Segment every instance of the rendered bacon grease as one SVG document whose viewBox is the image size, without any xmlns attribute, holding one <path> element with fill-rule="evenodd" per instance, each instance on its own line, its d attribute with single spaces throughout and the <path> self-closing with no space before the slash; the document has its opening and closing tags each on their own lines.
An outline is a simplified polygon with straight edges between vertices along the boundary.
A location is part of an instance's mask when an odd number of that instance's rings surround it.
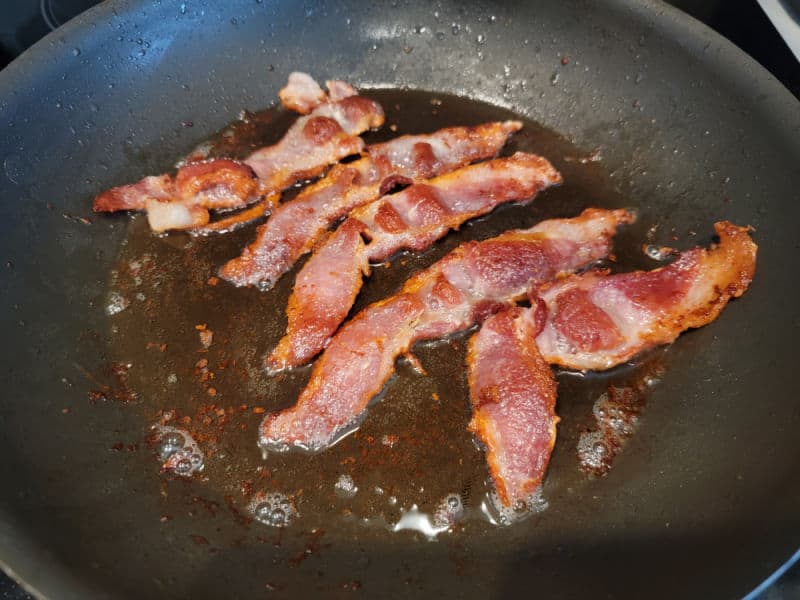
<svg viewBox="0 0 800 600">
<path fill-rule="evenodd" d="M 384 123 L 383 108 L 342 81 L 326 81 L 327 93 L 309 75 L 293 73 L 279 95 L 284 108 L 300 114 L 278 143 L 255 150 L 245 160 L 189 158 L 175 173 L 154 176 L 98 194 L 95 211 L 145 210 L 152 231 L 186 229 L 193 233 L 225 233 L 268 216 L 252 237 L 216 262 L 202 278 L 251 298 L 259 291 L 234 290 L 249 285 L 266 294 L 306 253 L 311 255 L 296 275 L 289 303 L 287 333 L 266 361 L 272 372 L 294 367 L 319 355 L 295 405 L 263 416 L 257 442 L 266 453 L 296 449 L 319 453 L 355 431 L 395 370 L 395 361 L 418 342 L 442 339 L 473 328 L 465 363 L 473 417 L 467 427 L 484 449 L 493 491 L 480 507 L 491 523 L 508 524 L 547 505 L 541 490 L 557 432 L 557 386 L 552 367 L 582 371 L 602 371 L 634 359 L 642 350 L 672 342 L 683 331 L 713 322 L 730 300 L 744 294 L 754 276 L 756 249 L 748 229 L 724 221 L 714 225 L 719 241 L 710 247 L 687 250 L 662 269 L 613 274 L 592 267 L 610 254 L 617 229 L 635 221 L 631 211 L 590 208 L 574 217 L 544 220 L 534 226 L 463 244 L 394 288 L 396 293 L 374 302 L 346 321 L 371 265 L 403 251 L 423 251 L 470 219 L 490 213 L 501 204 L 530 202 L 537 194 L 562 182 L 562 176 L 546 158 L 526 151 L 497 157 L 522 122 L 502 119 L 473 126 L 452 126 L 366 145 L 359 135 Z M 458 493 L 448 493 L 430 514 L 414 502 L 403 510 L 392 530 L 412 529 L 432 538 L 450 529 L 470 511 Z M 157 431 L 162 469 L 184 477 L 208 468 L 201 447 L 186 430 L 162 426 Z M 284 527 L 297 518 L 302 495 L 263 489 L 250 495 L 249 515 L 267 526 Z M 357 500 L 369 492 L 348 473 L 340 473 L 332 490 L 341 501 Z M 317 180 L 280 202 L 283 190 L 317 176 Z M 230 343 L 215 329 L 214 345 Z M 239 211 L 212 220 L 211 212 Z"/>
</svg>

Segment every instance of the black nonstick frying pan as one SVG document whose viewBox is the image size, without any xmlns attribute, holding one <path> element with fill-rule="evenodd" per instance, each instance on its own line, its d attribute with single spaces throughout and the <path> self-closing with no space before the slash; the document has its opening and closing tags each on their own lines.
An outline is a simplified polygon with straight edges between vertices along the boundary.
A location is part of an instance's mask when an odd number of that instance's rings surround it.
<svg viewBox="0 0 800 600">
<path fill-rule="evenodd" d="M 480 3 L 201 1 L 110 2 L 91 10 L 40 42 L 0 74 L 0 228 L 3 399 L 0 403 L 0 564 L 43 597 L 247 597 L 269 595 L 400 597 L 478 597 L 729 598 L 745 595 L 800 547 L 800 423 L 795 346 L 798 337 L 796 225 L 800 211 L 800 105 L 780 84 L 736 48 L 693 20 L 661 3 L 632 1 Z M 760 250 L 754 286 L 712 325 L 684 336 L 668 350 L 648 357 L 664 368 L 660 383 L 648 393 L 638 430 L 604 478 L 590 479 L 578 470 L 574 447 L 581 429 L 591 425 L 591 404 L 604 386 L 637 376 L 639 365 L 587 383 L 561 375 L 559 439 L 545 487 L 549 509 L 513 527 L 497 528 L 478 520 L 433 542 L 414 532 L 390 532 L 389 485 L 405 486 L 408 501 L 424 502 L 429 487 L 470 495 L 470 483 L 458 480 L 466 470 L 479 472 L 481 456 L 463 430 L 468 413 L 462 377 L 463 340 L 419 350 L 428 379 L 404 367 L 366 421 L 364 435 L 348 438 L 336 458 L 259 459 L 254 432 L 260 416 L 248 408 L 287 405 L 302 384 L 303 372 L 278 382 L 255 373 L 248 384 L 221 373 L 217 409 L 249 405 L 239 418 L 247 431 L 217 453 L 202 476 L 188 482 L 161 476 L 146 437 L 157 410 L 175 406 L 188 414 L 195 399 L 196 322 L 215 327 L 220 351 L 247 353 L 252 365 L 278 333 L 288 280 L 271 295 L 225 288 L 190 297 L 213 272 L 212 252 L 231 253 L 253 233 L 220 241 L 149 237 L 138 219 L 90 216 L 91 197 L 101 189 L 169 169 L 173 161 L 247 110 L 268 107 L 291 70 L 307 70 L 320 79 L 336 77 L 375 91 L 401 128 L 432 127 L 432 105 L 444 122 L 516 114 L 542 124 L 514 143 L 549 155 L 565 173 L 566 184 L 528 209 L 510 209 L 458 234 L 465 238 L 593 204 L 636 207 L 640 222 L 619 239 L 627 267 L 655 267 L 637 248 L 644 241 L 683 247 L 710 242 L 711 224 L 719 218 L 753 226 Z M 332 491 L 347 454 L 369 449 L 369 434 L 392 428 L 458 451 L 412 448 L 396 462 L 358 469 L 356 481 L 372 517 L 348 516 Z M 157 253 L 172 281 L 149 312 L 117 322 L 105 312 L 113 271 L 146 252 Z M 247 517 L 247 489 L 238 490 L 224 472 L 247 467 L 255 480 L 241 484 L 294 492 L 302 516 L 284 530 L 265 527 Z M 379 296 L 401 279 L 379 274 L 366 299 Z M 162 360 L 147 334 L 172 335 Z M 436 256 L 409 259 L 411 269 Z M 176 389 L 162 378 L 176 371 Z M 275 128 L 285 127 L 285 116 L 275 114 Z M 463 103 L 451 95 L 490 104 Z"/>
</svg>

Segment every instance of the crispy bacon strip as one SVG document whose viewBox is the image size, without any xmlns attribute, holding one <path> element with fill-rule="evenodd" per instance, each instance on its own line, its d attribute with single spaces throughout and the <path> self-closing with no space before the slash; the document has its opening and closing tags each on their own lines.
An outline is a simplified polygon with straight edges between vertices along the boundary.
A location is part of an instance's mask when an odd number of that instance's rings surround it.
<svg viewBox="0 0 800 600">
<path fill-rule="evenodd" d="M 260 443 L 266 450 L 281 451 L 297 446 L 312 451 L 322 450 L 352 429 L 371 398 L 377 394 L 393 372 L 395 358 L 407 351 L 414 342 L 453 334 L 480 322 L 493 312 L 524 296 L 528 290 L 548 280 L 586 265 L 608 254 L 617 225 L 632 222 L 633 216 L 625 210 L 610 211 L 589 209 L 576 218 L 545 221 L 528 230 L 511 231 L 486 241 L 465 243 L 427 269 L 409 279 L 398 294 L 368 307 L 339 330 L 315 365 L 308 384 L 293 408 L 267 415 L 260 428 Z"/>
<path fill-rule="evenodd" d="M 177 198 L 187 197 L 192 199 L 194 205 L 202 208 L 225 209 L 234 208 L 240 205 L 243 198 L 247 199 L 256 198 L 265 193 L 251 168 L 237 161 L 226 159 L 214 159 L 189 164 L 179 169 L 174 179 L 168 175 L 146 177 L 137 183 L 110 189 L 97 196 L 94 205 L 95 212 L 111 212 L 119 210 L 145 210 L 148 202 L 169 202 Z"/>
<path fill-rule="evenodd" d="M 531 199 L 541 190 L 561 182 L 561 175 L 542 157 L 518 152 L 511 157 L 495 159 L 463 168 L 411 187 L 354 210 L 346 223 L 351 225 L 335 232 L 309 260 L 299 274 L 287 308 L 287 332 L 266 362 L 272 371 L 293 367 L 303 363 L 317 354 L 347 315 L 362 285 L 362 276 L 369 272 L 369 262 L 381 260 L 404 248 L 423 250 L 452 229 L 456 229 L 466 220 L 488 213 L 500 204 L 514 200 Z M 333 254 L 326 246 L 344 246 L 341 238 L 353 239 L 359 233 L 369 239 L 368 244 L 352 241 L 348 246 L 352 251 L 345 256 Z M 322 319 L 319 312 L 324 303 L 328 307 Z"/>
<path fill-rule="evenodd" d="M 486 458 L 500 503 L 510 507 L 516 507 L 530 499 L 542 482 L 556 438 L 556 426 L 560 419 L 555 415 L 556 392 L 557 385 L 551 367 L 542 357 L 534 341 L 543 324 L 540 310 L 537 323 L 537 311 L 514 306 L 490 317 L 470 340 L 467 361 L 469 368 L 469 385 L 473 414 L 469 427 L 486 447 Z"/>
<path fill-rule="evenodd" d="M 730 299 L 741 296 L 748 287 L 754 274 L 757 247 L 748 234 L 748 229 L 723 221 L 714 225 L 721 242 L 710 249 L 696 248 L 682 253 L 676 261 L 665 267 L 647 272 L 635 272 L 609 276 L 604 271 L 594 271 L 565 279 L 538 290 L 538 297 L 547 307 L 547 319 L 542 332 L 536 340 L 544 358 L 552 364 L 579 370 L 605 370 L 626 361 L 646 348 L 671 342 L 686 329 L 704 326 L 715 319 Z"/>
<path fill-rule="evenodd" d="M 548 362 L 572 369 L 607 369 L 627 361 L 646 348 L 671 342 L 683 331 L 713 322 L 730 299 L 742 295 L 755 274 L 756 247 L 746 229 L 723 221 L 714 225 L 721 242 L 709 250 L 697 248 L 682 253 L 674 263 L 652 271 L 609 275 L 607 271 L 592 271 L 546 284 L 531 296 L 532 308 L 513 307 L 490 318 L 472 338 L 468 356 L 470 391 L 475 413 L 469 427 L 485 445 L 487 460 L 500 501 L 509 507 L 529 498 L 541 484 L 555 440 L 555 384 Z"/>
<path fill-rule="evenodd" d="M 334 222 L 355 208 L 376 199 L 396 184 L 429 178 L 495 155 L 505 143 L 509 136 L 521 128 L 521 123 L 516 121 L 486 123 L 475 127 L 455 127 L 443 129 L 431 134 L 402 136 L 387 142 L 370 146 L 366 156 L 352 163 L 334 166 L 325 178 L 302 191 L 295 199 L 277 207 L 266 224 L 260 227 L 255 241 L 243 250 L 242 255 L 229 261 L 220 270 L 220 276 L 238 286 L 255 285 L 264 290 L 270 289 L 277 279 L 289 270 L 302 255 L 310 251 Z"/>
<path fill-rule="evenodd" d="M 135 184 L 113 188 L 98 195 L 94 203 L 94 211 L 147 210 L 153 230 L 183 229 L 205 225 L 209 220 L 208 209 L 230 209 L 243 207 L 258 200 L 268 200 L 272 206 L 276 205 L 281 190 L 301 180 L 318 175 L 330 164 L 363 150 L 364 144 L 358 134 L 383 124 L 384 116 L 381 107 L 373 101 L 356 95 L 347 95 L 347 85 L 342 82 L 330 82 L 337 99 L 320 103 L 308 114 L 299 118 L 276 145 L 257 150 L 242 162 L 225 159 L 215 159 L 190 163 L 180 168 L 174 178 L 167 175 L 146 178 Z M 300 84 L 291 81 L 282 92 L 288 106 L 305 111 L 313 102 L 307 90 L 299 89 Z M 181 207 L 159 207 L 157 203 L 177 204 Z"/>
</svg>

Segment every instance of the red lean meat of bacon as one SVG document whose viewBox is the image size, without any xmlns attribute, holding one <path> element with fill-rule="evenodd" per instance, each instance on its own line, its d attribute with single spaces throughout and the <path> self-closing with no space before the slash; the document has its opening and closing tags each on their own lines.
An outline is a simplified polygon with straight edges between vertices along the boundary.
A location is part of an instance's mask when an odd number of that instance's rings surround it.
<svg viewBox="0 0 800 600">
<path fill-rule="evenodd" d="M 294 407 L 266 416 L 260 428 L 260 443 L 265 449 L 277 451 L 298 447 L 314 451 L 322 450 L 354 427 L 370 399 L 378 393 L 393 372 L 395 359 L 417 341 L 450 335 L 480 322 L 493 312 L 523 297 L 533 287 L 607 256 L 617 225 L 632 222 L 633 216 L 625 210 L 609 211 L 589 208 L 577 218 L 545 221 L 528 230 L 511 231 L 486 241 L 465 243 L 427 269 L 409 279 L 397 295 L 372 305 L 361 312 L 338 332 L 314 366 L 309 382 Z"/>
<path fill-rule="evenodd" d="M 546 284 L 531 295 L 532 309 L 515 307 L 491 317 L 472 338 L 468 357 L 470 393 L 475 413 L 469 427 L 486 446 L 486 456 L 499 500 L 508 507 L 528 500 L 542 482 L 556 436 L 555 383 L 549 363 L 572 369 L 607 369 L 624 362 L 646 348 L 671 342 L 683 331 L 708 324 L 716 318 L 730 299 L 744 294 L 755 272 L 756 247 L 745 229 L 724 221 L 714 225 L 721 242 L 709 250 L 697 248 L 685 252 L 671 265 L 651 271 L 610 275 L 603 271 L 592 271 Z"/>
<path fill-rule="evenodd" d="M 535 493 L 543 478 L 556 438 L 556 426 L 559 420 L 555 413 L 556 393 L 557 386 L 551 367 L 542 357 L 533 341 L 542 325 L 541 318 L 536 322 L 536 311 L 531 310 L 529 318 L 522 318 L 526 308 L 512 307 L 489 317 L 470 341 L 467 359 L 469 369 L 469 388 L 474 412 L 468 429 L 476 434 L 486 448 L 486 458 L 498 498 L 503 505 L 516 507 L 521 502 L 525 502 Z"/>
<path fill-rule="evenodd" d="M 279 277 L 288 271 L 302 255 L 310 251 L 334 222 L 355 208 L 376 199 L 395 184 L 433 177 L 473 162 L 494 156 L 505 143 L 509 135 L 522 127 L 518 121 L 488 123 L 472 127 L 455 127 L 443 129 L 431 134 L 402 136 L 386 142 L 370 146 L 363 158 L 348 164 L 335 165 L 324 179 L 308 187 L 293 200 L 277 207 L 267 222 L 259 228 L 256 240 L 243 250 L 242 255 L 229 261 L 220 270 L 220 276 L 238 286 L 255 285 L 264 290 L 269 289 Z"/>
<path fill-rule="evenodd" d="M 540 190 L 561 183 L 561 175 L 542 157 L 518 152 L 511 157 L 496 159 L 462 168 L 355 209 L 348 220 L 311 257 L 298 275 L 287 309 L 288 322 L 287 333 L 266 361 L 270 369 L 275 370 L 294 367 L 309 360 L 321 350 L 347 315 L 361 287 L 363 275 L 369 273 L 369 261 L 379 261 L 404 248 L 423 250 L 452 229 L 456 229 L 468 219 L 488 213 L 500 204 L 515 200 L 531 200 Z"/>
<path fill-rule="evenodd" d="M 208 209 L 229 209 L 242 207 L 261 199 L 267 199 L 272 207 L 276 204 L 281 190 L 300 180 L 318 175 L 328 165 L 363 150 L 364 142 L 357 136 L 368 129 L 382 126 L 384 116 L 381 107 L 373 101 L 356 95 L 347 95 L 346 84 L 331 81 L 337 99 L 324 102 L 314 107 L 310 114 L 300 117 L 277 144 L 257 150 L 242 162 L 225 159 L 212 159 L 187 165 L 178 170 L 175 178 L 165 175 L 146 178 L 135 184 L 113 188 L 97 196 L 94 203 L 94 211 L 147 210 L 151 228 L 157 231 L 204 226 L 209 220 Z M 302 109 L 310 105 L 311 100 L 301 95 L 306 92 L 289 90 L 285 96 L 290 106 Z"/>
</svg>

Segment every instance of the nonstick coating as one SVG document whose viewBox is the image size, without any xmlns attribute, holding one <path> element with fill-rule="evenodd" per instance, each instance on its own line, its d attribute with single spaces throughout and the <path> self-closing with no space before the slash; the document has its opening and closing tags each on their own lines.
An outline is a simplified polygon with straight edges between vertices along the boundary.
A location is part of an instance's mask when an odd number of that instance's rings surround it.
<svg viewBox="0 0 800 600">
<path fill-rule="evenodd" d="M 44 597 L 249 597 L 275 593 L 321 595 L 496 597 L 510 596 L 639 598 L 743 596 L 800 546 L 800 409 L 793 343 L 798 334 L 795 226 L 800 206 L 800 108 L 784 87 L 728 42 L 676 10 L 652 1 L 475 3 L 200 1 L 116 2 L 97 7 L 38 43 L 0 74 L 0 228 L 3 399 L 0 403 L 0 562 Z M 497 529 L 479 538 L 429 543 L 410 536 L 387 536 L 379 542 L 355 529 L 351 539 L 330 540 L 288 530 L 281 542 L 271 534 L 263 544 L 236 544 L 233 520 L 204 515 L 164 523 L 160 479 L 111 446 L 142 430 L 133 413 L 114 403 L 87 405 L 90 384 L 77 366 L 100 367 L 108 347 L 109 322 L 102 309 L 110 269 L 128 230 L 124 218 L 81 223 L 97 190 L 167 169 L 177 157 L 234 118 L 240 109 L 269 106 L 290 71 L 300 69 L 370 87 L 402 87 L 453 93 L 503 105 L 558 132 L 586 151 L 599 149 L 605 167 L 644 223 L 660 223 L 656 243 L 669 243 L 673 227 L 686 245 L 719 218 L 752 225 L 760 247 L 758 273 L 750 292 L 729 307 L 718 322 L 684 337 L 670 354 L 668 374 L 649 399 L 645 422 L 608 477 L 553 499 L 540 520 L 543 537 L 529 527 Z M 311 549 L 309 560 L 274 564 L 275 557 L 295 545 Z M 198 536 L 234 540 L 218 549 L 198 542 Z"/>
</svg>

